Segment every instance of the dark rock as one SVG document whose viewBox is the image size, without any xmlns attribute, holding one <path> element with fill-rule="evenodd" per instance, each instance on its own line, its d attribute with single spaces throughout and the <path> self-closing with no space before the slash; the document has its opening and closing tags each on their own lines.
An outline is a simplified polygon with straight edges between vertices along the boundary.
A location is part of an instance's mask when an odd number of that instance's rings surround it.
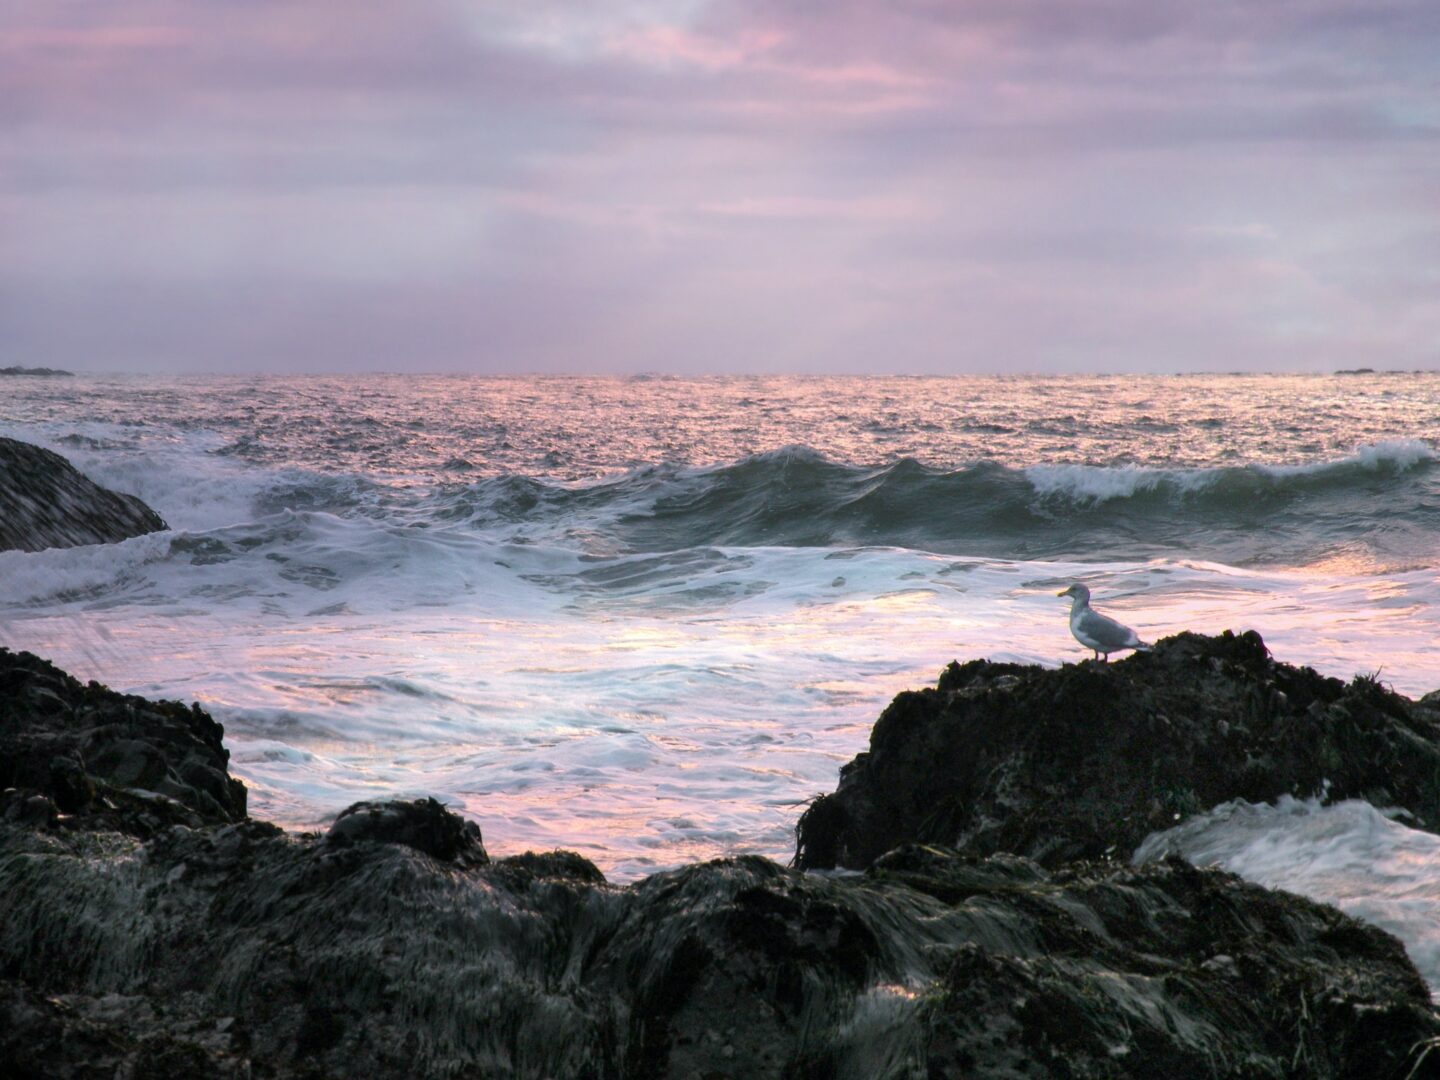
<svg viewBox="0 0 1440 1080">
<path fill-rule="evenodd" d="M 983 932 L 959 948 L 940 982 L 938 1007 L 929 1036 L 929 1075 L 1131 1077 L 1405 1075 L 1418 1053 L 1403 1040 L 1431 1023 L 1412 1007 L 1424 985 L 1409 976 L 1400 995 L 1373 997 L 1387 965 L 1405 959 L 1402 947 L 1385 933 L 1336 914 L 1294 935 L 1315 911 L 1302 915 L 1289 897 L 1175 860 L 1134 870 L 1083 864 L 1051 877 L 1018 859 L 1002 862 L 988 889 L 983 881 L 997 860 L 967 861 L 934 849 L 908 848 L 876 862 L 871 878 L 901 877 L 914 887 L 947 893 L 956 877 L 965 879 L 969 898 L 959 908 L 984 913 Z M 1359 981 L 1337 980 L 1325 954 L 1346 955 Z M 1382 1049 L 1370 1063 L 1357 1061 L 1346 1048 L 1364 1042 Z M 1277 1004 L 1290 1013 L 1286 1026 L 1275 1025 Z M 1297 965 L 1296 948 L 1317 949 Z"/>
<path fill-rule="evenodd" d="M 8 979 L 0 978 L 0 1058 L 7 1080 L 110 1080 L 121 1076 L 137 1080 L 195 1080 L 200 1077 L 218 1080 L 251 1080 L 250 1063 L 237 1051 L 236 1038 L 209 1021 L 175 1020 L 161 1016 L 144 996 L 114 994 L 46 995 Z"/>
<path fill-rule="evenodd" d="M 900 848 L 863 875 L 812 876 L 752 857 L 694 865 L 620 889 L 551 870 L 534 873 L 498 862 L 464 871 L 399 843 L 349 843 L 285 834 L 259 823 L 168 831 L 143 844 L 105 834 L 38 832 L 0 821 L 0 880 L 8 915 L 0 924 L 0 1050 L 42 1076 L 136 1075 L 142 1061 L 157 1076 L 232 1075 L 239 1059 L 255 1074 L 281 1078 L 495 1076 L 530 1078 L 937 1076 L 1404 1078 L 1440 1027 L 1426 989 L 1394 939 L 1321 905 L 1174 861 L 1135 868 L 1086 863 L 1055 874 L 1014 856 L 978 860 L 937 848 Z"/>
<path fill-rule="evenodd" d="M 494 864 L 495 869 L 513 883 L 553 880 L 566 881 L 595 885 L 604 884 L 606 880 L 603 874 L 593 863 L 574 852 L 558 850 L 544 853 L 528 852 L 498 860 Z"/>
<path fill-rule="evenodd" d="M 74 373 L 66 370 L 40 367 L 7 366 L 0 369 L 0 376 L 25 376 L 48 377 L 73 377 Z"/>
<path fill-rule="evenodd" d="M 61 810 L 68 814 L 80 812 L 91 805 L 96 795 L 95 783 L 77 757 L 56 755 L 48 763 L 48 782 L 42 785 Z M 30 748 L 21 744 L 12 751 L 17 756 L 10 762 L 14 771 L 11 775 L 17 778 L 24 777 L 28 771 L 32 778 L 39 775 L 33 766 L 19 756 Z M 28 732 L 24 743 L 30 743 L 34 733 Z M 0 740 L 5 739 L 5 730 L 0 727 Z M 40 748 L 36 748 L 36 753 L 44 751 Z"/>
<path fill-rule="evenodd" d="M 427 798 L 411 801 L 359 802 L 342 811 L 327 833 L 327 844 L 342 846 L 365 842 L 402 844 L 440 860 L 464 866 L 482 865 L 489 861 L 478 824 L 447 811 L 436 799 Z"/>
<path fill-rule="evenodd" d="M 47 548 L 112 542 L 167 529 L 166 523 L 137 497 L 114 492 L 92 483 L 60 455 L 20 441 L 0 437 L 0 550 L 38 551 Z"/>
<path fill-rule="evenodd" d="M 106 828 L 146 837 L 173 824 L 192 825 L 239 821 L 245 817 L 245 785 L 227 774 L 229 753 L 222 744 L 223 727 L 200 708 L 118 694 L 92 681 L 87 687 L 37 656 L 0 649 L 0 787 L 46 798 L 64 815 L 59 822 L 67 828 Z"/>
<path fill-rule="evenodd" d="M 59 815 L 59 810 L 53 801 L 44 795 L 19 791 L 15 789 L 8 789 L 0 793 L 0 813 L 6 820 L 19 822 L 38 827 L 47 827 L 56 823 Z"/>
<path fill-rule="evenodd" d="M 1226 634 L 1214 638 L 1186 633 L 1159 642 L 1154 649 L 1108 665 L 1089 661 L 1055 670 L 975 661 L 945 669 L 936 688 L 899 694 L 873 727 L 869 749 L 842 768 L 837 792 L 814 801 L 797 826 L 797 865 L 806 868 L 841 866 L 861 869 L 900 843 L 945 843 L 970 854 L 1015 853 L 1054 867 L 1079 858 L 1128 858 L 1146 835 L 1228 800 L 1270 801 L 1283 794 L 1361 799 L 1410 811 L 1418 828 L 1440 828 L 1440 714 L 1361 676 L 1348 684 L 1272 660 L 1257 633 Z"/>
<path fill-rule="evenodd" d="M 142 788 L 146 790 L 157 790 L 160 782 L 166 778 L 166 762 L 158 750 L 147 742 L 134 739 L 122 739 L 103 743 L 100 748 L 89 756 L 89 769 L 93 774 L 121 787 Z"/>
</svg>

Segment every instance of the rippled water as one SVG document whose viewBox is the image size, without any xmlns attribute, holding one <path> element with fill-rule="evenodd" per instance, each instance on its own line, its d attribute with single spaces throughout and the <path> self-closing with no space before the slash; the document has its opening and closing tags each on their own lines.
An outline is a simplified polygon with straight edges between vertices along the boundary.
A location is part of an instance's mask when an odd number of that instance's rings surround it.
<svg viewBox="0 0 1440 1080">
<path fill-rule="evenodd" d="M 127 691 L 199 700 L 221 717 L 256 814 L 297 826 L 319 823 L 356 798 L 435 793 L 478 819 L 492 851 L 575 847 L 621 880 L 697 858 L 750 850 L 785 859 L 802 801 L 834 787 L 838 765 L 864 748 L 871 723 L 895 691 L 930 681 L 953 656 L 1058 663 L 1082 658 L 1055 593 L 1076 577 L 1147 639 L 1182 630 L 1259 629 L 1278 657 L 1342 677 L 1369 671 L 1411 695 L 1435 688 L 1440 512 L 1440 377 L 1428 375 L 999 379 L 718 378 L 705 380 L 409 377 L 11 379 L 0 384 L 0 432 L 61 451 L 100 483 L 144 497 L 174 530 L 108 547 L 0 555 L 0 640 Z"/>
<path fill-rule="evenodd" d="M 807 446 L 833 461 L 872 466 L 911 456 L 929 467 L 951 469 L 986 459 L 1017 466 L 1060 463 L 1201 468 L 1234 463 L 1300 464 L 1343 456 L 1358 446 L 1400 438 L 1440 439 L 1440 374 L 1376 374 L 1323 377 L 1252 375 L 996 378 L 717 377 L 704 379 L 420 376 L 306 377 L 85 377 L 75 380 L 11 380 L 4 386 L 5 420 L 22 423 L 99 424 L 106 435 L 141 424 L 182 432 L 209 432 L 219 439 L 210 449 L 255 463 L 382 475 L 393 483 L 433 483 L 476 475 L 520 474 L 573 482 L 662 462 L 689 465 L 723 464 L 788 445 Z"/>
</svg>

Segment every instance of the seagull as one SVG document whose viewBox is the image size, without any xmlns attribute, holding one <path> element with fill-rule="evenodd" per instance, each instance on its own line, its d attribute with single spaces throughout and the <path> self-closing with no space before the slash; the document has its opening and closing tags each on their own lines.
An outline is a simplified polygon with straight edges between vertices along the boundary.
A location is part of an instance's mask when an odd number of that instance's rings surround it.
<svg viewBox="0 0 1440 1080">
<path fill-rule="evenodd" d="M 1142 642 L 1133 629 L 1093 610 L 1089 605 L 1090 591 L 1085 585 L 1076 583 L 1056 595 L 1063 597 L 1068 596 L 1073 598 L 1070 616 L 1070 626 L 1072 634 L 1081 644 L 1095 652 L 1095 658 L 1108 660 L 1108 655 L 1112 652 L 1127 649 L 1149 649 L 1148 645 Z"/>
</svg>

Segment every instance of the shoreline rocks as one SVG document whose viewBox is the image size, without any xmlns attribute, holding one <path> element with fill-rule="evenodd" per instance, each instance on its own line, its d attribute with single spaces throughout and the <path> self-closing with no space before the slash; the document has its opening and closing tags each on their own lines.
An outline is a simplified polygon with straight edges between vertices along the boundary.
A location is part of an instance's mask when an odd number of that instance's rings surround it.
<svg viewBox="0 0 1440 1080">
<path fill-rule="evenodd" d="M 395 841 L 364 840 L 342 847 L 253 822 L 195 830 L 175 828 L 145 843 L 116 844 L 87 833 L 19 834 L 13 824 L 0 825 L 0 871 L 10 916 L 0 928 L 0 1051 L 50 1077 L 108 1075 L 331 1077 L 499 1076 L 533 1078 L 868 1076 L 1104 1077 L 1205 1076 L 1405 1077 L 1415 1046 L 1440 1035 L 1427 990 L 1393 938 L 1324 906 L 1175 861 L 1136 868 L 1090 863 L 1053 874 L 1020 859 L 972 859 L 933 847 L 901 847 L 856 879 L 804 874 L 756 857 L 720 860 L 656 875 L 624 890 L 576 873 L 573 855 L 516 869 L 505 860 L 465 869 Z M 75 1045 L 103 1050 L 75 1061 Z"/>
<path fill-rule="evenodd" d="M 37 551 L 54 547 L 69 547 L 118 541 L 168 528 L 164 520 L 138 497 L 108 490 L 90 481 L 60 455 L 17 440 L 0 437 L 0 550 Z"/>
<path fill-rule="evenodd" d="M 227 774 L 222 727 L 196 706 L 147 701 L 78 682 L 36 656 L 0 650 L 0 841 L 0 1056 L 20 1078 L 318 1078 L 511 1077 L 533 1080 L 850 1077 L 1149 1078 L 1154 1076 L 1412 1078 L 1440 1076 L 1440 1015 L 1398 940 L 1329 907 L 1175 860 L 1134 867 L 1108 860 L 1036 859 L 901 841 L 857 871 L 803 872 L 755 856 L 716 860 L 615 887 L 585 858 L 563 851 L 490 859 L 477 826 L 430 800 L 355 804 L 323 834 L 292 834 L 246 816 L 243 785 Z M 1168 664 L 1195 665 L 1240 686 L 1264 678 L 1325 711 L 1344 703 L 1356 732 L 1390 730 L 1379 719 L 1428 722 L 1366 689 L 1270 669 L 1255 640 L 1187 639 L 1150 668 L 1051 673 L 1108 687 L 1107 705 L 1125 701 L 1125 681 L 1147 684 L 1156 702 L 1175 689 Z M 896 704 L 877 727 L 872 755 L 939 733 L 984 728 L 974 702 L 998 711 L 986 745 L 994 763 L 1008 762 L 1004 695 L 1041 700 L 1032 670 L 977 662 L 948 669 L 939 689 Z M 1079 805 L 1066 845 L 1100 827 L 1099 803 Z"/>
<path fill-rule="evenodd" d="M 1159 641 L 1153 649 L 1107 665 L 1091 661 L 1051 669 L 979 660 L 948 666 L 934 688 L 899 694 L 876 722 L 868 749 L 842 768 L 838 789 L 814 801 L 797 826 L 797 867 L 861 869 L 902 842 L 943 843 L 971 855 L 1011 852 L 1053 867 L 1078 859 L 1127 859 L 1146 836 L 1229 800 L 1268 802 L 1282 795 L 1365 799 L 1374 805 L 1408 809 L 1416 827 L 1436 831 L 1440 823 L 1440 710 L 1430 698 L 1414 703 L 1364 676 L 1347 683 L 1272 660 L 1258 633 L 1214 637 L 1185 633 Z"/>
<path fill-rule="evenodd" d="M 230 824 L 246 819 L 246 788 L 228 773 L 229 752 L 223 746 L 223 727 L 198 707 L 119 694 L 92 681 L 85 685 L 34 654 L 0 650 L 0 817 L 46 826 L 62 817 L 69 830 L 111 831 L 146 840 L 174 824 L 195 828 L 210 824 Z"/>
</svg>

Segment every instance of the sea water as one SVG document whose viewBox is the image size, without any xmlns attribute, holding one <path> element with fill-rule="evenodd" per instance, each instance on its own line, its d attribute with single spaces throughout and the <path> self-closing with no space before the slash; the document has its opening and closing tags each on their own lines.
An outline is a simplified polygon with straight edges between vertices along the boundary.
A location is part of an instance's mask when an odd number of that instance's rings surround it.
<svg viewBox="0 0 1440 1080">
<path fill-rule="evenodd" d="M 1277 658 L 1347 679 L 1363 671 L 1414 697 L 1440 686 L 1435 653 L 1440 616 L 1440 376 L 1421 374 L 1102 378 L 495 378 L 422 376 L 9 378 L 0 383 L 0 433 L 59 451 L 100 484 L 144 498 L 172 529 L 115 545 L 0 555 L 0 644 L 46 656 L 77 676 L 148 696 L 198 701 L 220 719 L 254 814 L 296 828 L 319 826 L 356 799 L 434 795 L 479 822 L 491 852 L 570 847 L 620 882 L 697 859 L 749 851 L 786 860 L 806 800 L 834 788 L 839 765 L 863 749 L 877 714 L 898 690 L 931 683 L 948 660 L 978 657 L 1054 665 L 1083 659 L 1056 593 L 1074 579 L 1090 585 L 1097 605 L 1151 639 L 1180 631 L 1259 630 Z M 1220 836 L 1265 835 L 1271 863 L 1207 836 L 1186 850 L 1269 882 L 1289 851 L 1314 842 L 1315 812 L 1215 821 Z M 1339 882 L 1322 874 L 1277 882 L 1327 898 L 1366 889 L 1365 839 L 1345 843 Z M 1440 879 L 1429 859 L 1405 859 L 1403 874 Z M 1371 854 L 1393 863 L 1396 841 L 1381 839 Z"/>
</svg>

